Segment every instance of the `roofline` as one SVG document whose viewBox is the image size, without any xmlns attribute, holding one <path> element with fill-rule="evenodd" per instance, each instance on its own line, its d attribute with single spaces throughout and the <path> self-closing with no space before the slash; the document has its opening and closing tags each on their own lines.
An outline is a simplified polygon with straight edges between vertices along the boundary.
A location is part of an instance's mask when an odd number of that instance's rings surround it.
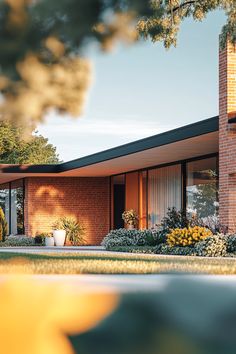
<svg viewBox="0 0 236 354">
<path fill-rule="evenodd" d="M 165 132 L 149 137 L 126 144 L 87 156 L 56 165 L 20 165 L 0 166 L 1 171 L 5 173 L 59 173 L 88 166 L 121 157 L 169 144 L 217 131 L 219 130 L 219 119 L 218 115 L 213 117 Z"/>
</svg>

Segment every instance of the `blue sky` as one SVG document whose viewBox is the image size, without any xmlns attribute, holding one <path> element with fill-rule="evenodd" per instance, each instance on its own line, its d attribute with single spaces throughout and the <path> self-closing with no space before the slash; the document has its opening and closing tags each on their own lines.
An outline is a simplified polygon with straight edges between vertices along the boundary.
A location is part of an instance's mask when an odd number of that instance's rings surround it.
<svg viewBox="0 0 236 354">
<path fill-rule="evenodd" d="M 218 114 L 218 38 L 221 28 L 224 23 L 224 15 L 218 11 L 208 16 L 206 20 L 201 23 L 188 20 L 182 24 L 177 47 L 166 51 L 161 44 L 154 44 L 150 42 L 142 42 L 132 46 L 120 46 L 110 54 L 104 54 L 97 50 L 90 50 L 90 57 L 93 63 L 94 78 L 83 117 L 73 118 L 56 116 L 55 114 L 50 114 L 45 123 L 38 127 L 38 131 L 49 139 L 56 147 L 61 159 L 65 161 L 77 158 L 174 128 L 213 116 Z"/>
</svg>

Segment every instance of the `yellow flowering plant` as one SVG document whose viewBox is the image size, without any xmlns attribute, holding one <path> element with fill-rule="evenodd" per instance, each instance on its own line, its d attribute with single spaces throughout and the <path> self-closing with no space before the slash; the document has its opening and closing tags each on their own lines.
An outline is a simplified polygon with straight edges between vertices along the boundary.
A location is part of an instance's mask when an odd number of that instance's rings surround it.
<svg viewBox="0 0 236 354">
<path fill-rule="evenodd" d="M 129 209 L 131 210 L 124 211 L 122 214 L 122 218 L 126 224 L 131 225 L 137 225 L 139 217 L 138 216 L 138 215 L 134 209 Z"/>
<path fill-rule="evenodd" d="M 172 247 L 177 246 L 192 246 L 196 243 L 203 240 L 208 237 L 212 236 L 212 232 L 208 229 L 204 227 L 196 226 L 193 227 L 177 228 L 171 230 L 171 231 L 167 236 L 167 244 Z"/>
</svg>

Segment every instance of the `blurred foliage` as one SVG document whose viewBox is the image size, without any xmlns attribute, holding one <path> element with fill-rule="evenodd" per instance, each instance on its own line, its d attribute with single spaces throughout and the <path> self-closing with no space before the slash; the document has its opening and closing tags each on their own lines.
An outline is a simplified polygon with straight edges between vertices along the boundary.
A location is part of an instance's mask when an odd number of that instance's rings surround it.
<svg viewBox="0 0 236 354">
<path fill-rule="evenodd" d="M 172 278 L 165 281 L 165 285 L 156 292 L 154 285 L 151 292 L 142 292 L 127 294 L 123 294 L 119 307 L 95 328 L 83 334 L 70 337 L 76 353 L 87 354 L 95 353 L 100 354 L 211 354 L 234 353 L 236 342 L 234 332 L 236 321 L 236 290 L 234 286 L 230 286 L 188 278 L 179 277 L 176 279 Z"/>
<path fill-rule="evenodd" d="M 52 144 L 48 143 L 48 139 L 43 137 L 42 135 L 33 135 L 26 140 L 22 140 L 22 136 L 24 135 L 24 128 L 13 124 L 10 122 L 4 121 L 0 122 L 0 163 L 5 164 L 54 164 L 59 162 L 59 158 L 55 148 Z"/>
<path fill-rule="evenodd" d="M 156 0 L 146 1 L 138 0 L 7 0 L 0 0 L 0 90 L 2 94 L 0 112 L 2 118 L 23 122 L 27 122 L 26 128 L 31 131 L 50 109 L 55 108 L 62 113 L 67 112 L 73 116 L 77 116 L 82 114 L 87 91 L 91 80 L 91 66 L 88 60 L 84 57 L 87 42 L 95 42 L 99 44 L 102 50 L 110 50 L 117 41 L 133 43 L 140 37 L 149 38 L 154 42 L 163 42 L 166 48 L 176 44 L 177 36 L 181 22 L 186 18 L 191 17 L 195 20 L 201 20 L 211 11 L 221 9 L 226 13 L 227 22 L 222 31 L 222 44 L 224 44 L 227 34 L 232 41 L 236 43 L 236 11 L 235 0 L 212 0 L 196 1 L 166 0 L 162 1 Z"/>
<path fill-rule="evenodd" d="M 51 282 L 36 278 L 13 274 L 1 280 L 0 287 L 0 302 L 1 320 L 0 324 L 1 342 L 1 353 L 13 354 L 128 354 L 234 354 L 236 341 L 235 336 L 236 314 L 236 289 L 229 281 L 200 279 L 186 276 L 157 277 L 157 283 L 140 281 L 138 287 L 134 281 L 131 291 L 128 285 L 128 281 L 123 281 L 127 286 L 114 289 L 115 286 L 97 287 L 96 292 L 93 287 L 65 282 L 64 279 Z"/>
<path fill-rule="evenodd" d="M 74 351 L 67 337 L 69 335 L 84 332 L 95 326 L 117 306 L 117 294 L 90 292 L 84 287 L 77 288 L 57 282 L 41 282 L 36 279 L 13 274 L 6 279 L 2 280 L 0 286 L 0 304 L 1 320 L 0 324 L 1 342 L 1 353 L 14 354 L 73 354 Z"/>
</svg>

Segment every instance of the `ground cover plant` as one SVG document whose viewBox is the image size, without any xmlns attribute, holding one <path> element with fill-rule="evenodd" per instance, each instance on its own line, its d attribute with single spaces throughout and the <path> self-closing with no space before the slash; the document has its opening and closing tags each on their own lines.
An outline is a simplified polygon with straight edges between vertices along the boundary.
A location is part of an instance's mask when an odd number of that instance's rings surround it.
<svg viewBox="0 0 236 354">
<path fill-rule="evenodd" d="M 228 258 L 211 258 L 187 256 L 185 257 L 161 255 L 134 254 L 109 252 L 96 252 L 67 253 L 47 253 L 29 254 L 9 252 L 0 252 L 0 274 L 20 272 L 28 274 L 162 274 L 160 273 L 169 274 L 183 273 L 198 274 L 236 274 L 236 257 Z"/>
<path fill-rule="evenodd" d="M 0 247 L 32 247 L 37 245 L 41 246 L 42 244 L 43 243 L 39 243 L 39 244 L 35 242 L 35 238 L 24 236 L 10 236 L 6 238 L 5 241 L 1 242 L 0 243 Z"/>
</svg>

